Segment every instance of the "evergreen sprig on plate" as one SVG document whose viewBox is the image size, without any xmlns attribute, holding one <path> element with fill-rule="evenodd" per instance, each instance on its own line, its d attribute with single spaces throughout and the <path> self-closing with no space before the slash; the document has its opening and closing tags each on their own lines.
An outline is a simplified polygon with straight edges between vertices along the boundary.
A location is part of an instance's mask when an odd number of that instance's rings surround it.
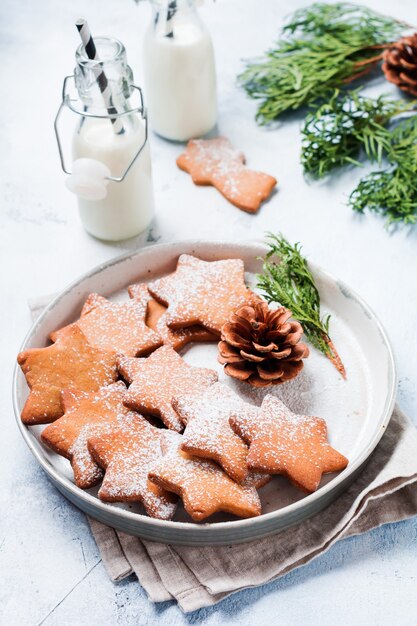
<svg viewBox="0 0 417 626">
<path fill-rule="evenodd" d="M 293 317 L 302 324 L 306 336 L 313 346 L 330 359 L 345 379 L 346 373 L 342 362 L 330 337 L 329 331 L 330 315 L 323 317 L 320 310 L 320 296 L 307 262 L 301 253 L 301 248 L 299 244 L 292 245 L 281 234 L 275 235 L 269 232 L 267 239 L 269 250 L 263 261 L 263 273 L 257 276 L 257 286 L 262 292 L 268 303 L 276 303 L 291 310 Z"/>
<path fill-rule="evenodd" d="M 275 119 L 285 111 L 298 108 L 326 97 L 329 89 L 338 88 L 368 73 L 381 59 L 383 49 L 400 35 L 407 25 L 389 17 L 383 16 L 365 7 L 348 3 L 327 4 L 318 2 L 297 11 L 291 17 L 283 30 L 281 38 L 262 60 L 247 63 L 245 71 L 237 78 L 251 97 L 261 101 L 257 114 L 257 119 L 260 124 L 265 124 Z"/>
</svg>

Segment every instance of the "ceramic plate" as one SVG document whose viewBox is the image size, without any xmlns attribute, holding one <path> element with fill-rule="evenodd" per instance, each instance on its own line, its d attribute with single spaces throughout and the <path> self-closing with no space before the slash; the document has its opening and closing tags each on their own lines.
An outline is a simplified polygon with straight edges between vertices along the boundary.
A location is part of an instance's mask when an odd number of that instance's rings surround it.
<svg viewBox="0 0 417 626">
<path fill-rule="evenodd" d="M 274 533 L 318 513 L 344 490 L 361 470 L 386 429 L 394 406 L 396 386 L 395 366 L 389 341 L 379 321 L 363 300 L 344 284 L 320 269 L 311 265 L 321 296 L 323 313 L 331 313 L 331 334 L 346 367 L 347 381 L 343 380 L 329 360 L 313 349 L 301 374 L 293 381 L 266 390 L 255 390 L 226 376 L 217 362 L 217 344 L 192 344 L 181 353 L 188 363 L 218 369 L 219 378 L 248 400 L 260 404 L 265 393 L 275 393 L 296 413 L 320 415 L 327 420 L 330 443 L 349 459 L 349 466 L 339 474 L 326 476 L 315 493 L 306 496 L 290 485 L 284 477 L 276 477 L 260 491 L 264 514 L 256 518 L 241 520 L 220 514 L 212 517 L 208 523 L 191 523 L 180 506 L 174 521 L 162 521 L 146 517 L 140 504 L 118 505 L 102 503 L 97 496 L 97 488 L 83 491 L 75 486 L 69 462 L 46 448 L 38 439 L 43 426 L 27 428 L 20 421 L 20 413 L 28 393 L 26 382 L 19 368 L 14 373 L 14 403 L 17 422 L 27 444 L 56 487 L 73 503 L 92 517 L 125 532 L 151 540 L 192 545 L 211 545 L 244 542 Z M 245 261 L 247 283 L 254 285 L 256 272 L 260 270 L 259 257 L 267 251 L 261 244 L 238 244 L 199 241 L 151 246 L 134 253 L 117 258 L 96 268 L 75 282 L 53 300 L 34 324 L 25 339 L 21 349 L 46 346 L 49 332 L 76 319 L 89 292 L 97 292 L 112 299 L 127 298 L 126 287 L 133 282 L 150 280 L 173 271 L 180 253 L 194 254 L 206 260 L 241 258 Z"/>
</svg>

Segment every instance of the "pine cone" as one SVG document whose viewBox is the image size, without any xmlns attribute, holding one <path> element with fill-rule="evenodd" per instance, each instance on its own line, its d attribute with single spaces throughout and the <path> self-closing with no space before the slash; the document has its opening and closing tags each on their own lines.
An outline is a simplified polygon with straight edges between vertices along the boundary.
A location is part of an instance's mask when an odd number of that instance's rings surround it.
<svg viewBox="0 0 417 626">
<path fill-rule="evenodd" d="M 301 370 L 303 366 L 302 359 L 308 357 L 309 349 L 305 344 L 299 342 L 303 332 L 301 324 L 296 321 L 288 321 L 292 314 L 288 309 L 281 307 L 275 310 L 270 309 L 265 301 L 259 299 L 239 307 L 222 328 L 218 359 L 220 363 L 225 365 L 225 372 L 232 377 L 245 381 L 256 387 L 264 387 L 285 382 L 295 377 Z"/>
<path fill-rule="evenodd" d="M 395 84 L 401 89 L 417 97 L 417 33 L 413 34 L 415 35 L 403 37 L 386 49 L 383 54 L 383 61 L 382 68 L 387 80 Z"/>
</svg>

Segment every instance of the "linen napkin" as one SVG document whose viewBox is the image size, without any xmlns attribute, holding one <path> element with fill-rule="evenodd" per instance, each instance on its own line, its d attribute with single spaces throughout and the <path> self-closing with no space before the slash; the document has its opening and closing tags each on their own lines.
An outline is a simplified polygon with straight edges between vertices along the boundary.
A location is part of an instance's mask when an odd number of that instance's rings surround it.
<svg viewBox="0 0 417 626">
<path fill-rule="evenodd" d="M 215 604 L 233 592 L 267 583 L 310 561 L 326 551 L 339 539 L 366 532 L 383 524 L 404 520 L 417 514 L 417 430 L 397 405 L 386 432 L 362 472 L 346 491 L 325 509 L 309 519 L 275 535 L 244 544 L 214 547 L 193 547 L 169 545 L 146 541 L 112 529 L 93 519 L 88 520 L 108 574 L 114 582 L 134 573 L 153 603 L 175 599 L 183 611 L 187 612 Z M 33 316 L 37 316 L 50 299 L 46 297 L 28 302 Z"/>
</svg>

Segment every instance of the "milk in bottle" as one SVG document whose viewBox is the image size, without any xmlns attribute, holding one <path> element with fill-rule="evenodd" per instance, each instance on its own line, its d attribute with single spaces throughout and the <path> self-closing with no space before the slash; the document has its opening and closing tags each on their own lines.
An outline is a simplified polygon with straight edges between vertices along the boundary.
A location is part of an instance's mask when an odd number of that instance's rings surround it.
<svg viewBox="0 0 417 626">
<path fill-rule="evenodd" d="M 211 37 L 197 14 L 194 0 L 176 0 L 168 2 L 163 0 L 151 0 L 153 12 L 151 23 L 145 36 L 143 57 L 145 77 L 146 95 L 148 103 L 151 126 L 156 133 L 170 140 L 183 141 L 201 136 L 207 133 L 214 127 L 217 117 L 215 64 Z"/>
<path fill-rule="evenodd" d="M 98 36 L 95 40 L 99 62 L 87 58 L 83 44 L 78 49 L 76 55 L 75 83 L 80 100 L 79 119 L 72 140 L 73 172 L 66 185 L 77 194 L 80 216 L 85 229 L 94 236 L 106 240 L 120 240 L 135 236 L 148 227 L 153 215 L 154 206 L 149 143 L 147 139 L 147 119 L 143 108 L 133 106 L 131 102 L 133 79 L 131 70 L 127 64 L 125 50 L 120 41 Z M 109 113 L 109 109 L 97 82 L 97 75 L 101 70 L 105 73 L 111 93 L 111 112 L 117 114 L 116 123 Z M 110 179 L 124 177 L 120 183 Z"/>
</svg>

